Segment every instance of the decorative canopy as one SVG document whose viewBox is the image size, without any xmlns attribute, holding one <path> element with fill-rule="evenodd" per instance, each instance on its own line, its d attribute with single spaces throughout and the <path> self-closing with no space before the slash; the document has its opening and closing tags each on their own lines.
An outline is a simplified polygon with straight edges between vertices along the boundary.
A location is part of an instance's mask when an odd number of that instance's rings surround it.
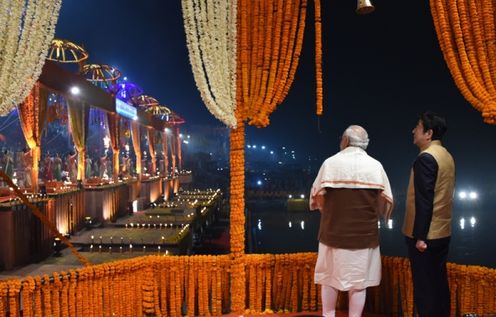
<svg viewBox="0 0 496 317">
<path fill-rule="evenodd" d="M 166 121 L 168 125 L 177 125 L 182 124 L 185 122 L 183 118 L 178 115 L 167 107 L 162 105 L 154 105 L 148 106 L 145 110 L 145 112 L 151 113 L 152 115 L 161 119 L 162 120 Z"/>
<path fill-rule="evenodd" d="M 89 55 L 85 49 L 78 45 L 74 43 L 67 40 L 59 39 L 53 39 L 50 45 L 48 54 L 46 59 L 62 63 L 79 63 L 83 62 L 88 59 Z"/>
<path fill-rule="evenodd" d="M 131 99 L 133 103 L 134 104 L 139 107 L 146 108 L 150 106 L 159 106 L 159 101 L 153 97 L 146 95 L 140 95 L 142 96 L 134 97 Z"/>
<path fill-rule="evenodd" d="M 104 64 L 88 64 L 83 67 L 81 74 L 89 81 L 98 86 L 101 86 L 108 89 L 121 77 L 121 72 L 117 68 Z"/>
</svg>

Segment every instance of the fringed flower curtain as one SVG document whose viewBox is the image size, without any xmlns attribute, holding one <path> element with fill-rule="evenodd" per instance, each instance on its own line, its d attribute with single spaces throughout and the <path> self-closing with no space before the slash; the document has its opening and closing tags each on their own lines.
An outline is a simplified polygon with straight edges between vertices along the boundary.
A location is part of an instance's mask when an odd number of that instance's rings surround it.
<svg viewBox="0 0 496 317">
<path fill-rule="evenodd" d="M 68 99 L 67 101 L 67 105 L 69 121 L 69 125 L 73 140 L 75 146 L 78 152 L 78 156 L 77 177 L 78 180 L 84 181 L 85 177 L 86 151 L 86 140 L 88 127 L 89 107 L 85 104 L 79 101 Z"/>
<path fill-rule="evenodd" d="M 22 1 L 2 1 L 0 8 L 0 115 L 5 115 L 25 99 L 35 84 L 41 72 L 49 45 L 53 37 L 61 3 L 61 0 L 32 0 Z"/>
<path fill-rule="evenodd" d="M 304 32 L 307 0 L 288 0 L 284 1 L 278 0 L 238 0 L 238 16 L 237 87 L 237 107 L 236 112 L 240 119 L 258 127 L 266 127 L 269 123 L 269 116 L 285 98 L 292 84 L 299 61 L 302 45 Z"/>
<path fill-rule="evenodd" d="M 430 0 L 431 11 L 441 50 L 455 83 L 463 95 L 482 115 L 485 123 L 496 124 L 496 52 L 495 5 L 493 0 L 474 1 L 470 0 L 460 0 L 456 1 L 446 0 Z"/>
<path fill-rule="evenodd" d="M 114 181 L 117 181 L 119 173 L 119 153 L 120 147 L 119 149 L 120 141 L 120 116 L 114 113 L 107 113 L 107 118 L 109 130 L 111 147 L 112 147 L 113 157 L 113 177 Z"/>
<path fill-rule="evenodd" d="M 182 10 L 190 61 L 195 81 L 204 103 L 213 115 L 229 127 L 234 127 L 236 123 L 235 113 L 236 103 L 236 11 L 237 1 L 213 0 L 182 0 Z"/>
<path fill-rule="evenodd" d="M 28 146 L 32 152 L 32 167 L 31 171 L 32 189 L 33 193 L 38 192 L 38 183 L 39 163 L 41 156 L 41 135 L 46 123 L 48 92 L 40 87 L 41 86 L 37 82 L 24 102 L 18 105 L 19 117 L 20 122 L 24 137 Z"/>
<path fill-rule="evenodd" d="M 147 129 L 148 145 L 150 154 L 151 162 L 151 168 L 150 175 L 156 175 L 156 160 L 155 141 L 155 132 L 154 128 L 148 127 Z"/>
</svg>

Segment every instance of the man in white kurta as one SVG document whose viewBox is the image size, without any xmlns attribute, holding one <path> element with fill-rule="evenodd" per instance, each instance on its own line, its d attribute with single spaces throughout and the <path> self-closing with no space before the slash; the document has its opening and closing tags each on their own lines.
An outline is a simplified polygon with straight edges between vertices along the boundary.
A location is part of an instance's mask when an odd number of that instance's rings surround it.
<svg viewBox="0 0 496 317">
<path fill-rule="evenodd" d="M 380 216 L 388 219 L 392 210 L 393 198 L 388 178 L 380 162 L 369 156 L 365 151 L 369 142 L 367 132 L 360 126 L 352 125 L 345 130 L 340 145 L 341 151 L 324 162 L 312 186 L 310 198 L 310 210 L 320 209 L 321 214 L 318 257 L 315 269 L 315 283 L 322 285 L 323 316 L 334 317 L 338 291 L 349 291 L 349 317 L 360 317 L 364 307 L 367 287 L 379 285 L 381 277 L 381 265 L 377 222 Z"/>
</svg>

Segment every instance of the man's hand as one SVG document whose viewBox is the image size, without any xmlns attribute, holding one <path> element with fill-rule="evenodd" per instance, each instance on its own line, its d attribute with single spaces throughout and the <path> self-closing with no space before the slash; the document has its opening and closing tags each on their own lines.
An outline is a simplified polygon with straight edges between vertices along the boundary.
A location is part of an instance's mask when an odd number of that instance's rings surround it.
<svg viewBox="0 0 496 317">
<path fill-rule="evenodd" d="M 427 248 L 427 243 L 426 245 L 425 241 L 421 240 L 417 240 L 416 245 L 417 250 L 420 252 L 424 252 Z"/>
</svg>

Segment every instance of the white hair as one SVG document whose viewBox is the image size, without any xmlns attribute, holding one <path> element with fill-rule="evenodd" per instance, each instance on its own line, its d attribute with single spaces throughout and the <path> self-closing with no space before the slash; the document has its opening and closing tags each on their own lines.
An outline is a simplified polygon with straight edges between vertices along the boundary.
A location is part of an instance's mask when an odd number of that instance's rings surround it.
<svg viewBox="0 0 496 317">
<path fill-rule="evenodd" d="M 368 147 L 369 141 L 368 135 L 366 131 L 363 127 L 356 125 L 350 125 L 345 131 L 343 135 L 349 138 L 349 146 L 353 146 L 361 148 L 364 150 Z"/>
</svg>

